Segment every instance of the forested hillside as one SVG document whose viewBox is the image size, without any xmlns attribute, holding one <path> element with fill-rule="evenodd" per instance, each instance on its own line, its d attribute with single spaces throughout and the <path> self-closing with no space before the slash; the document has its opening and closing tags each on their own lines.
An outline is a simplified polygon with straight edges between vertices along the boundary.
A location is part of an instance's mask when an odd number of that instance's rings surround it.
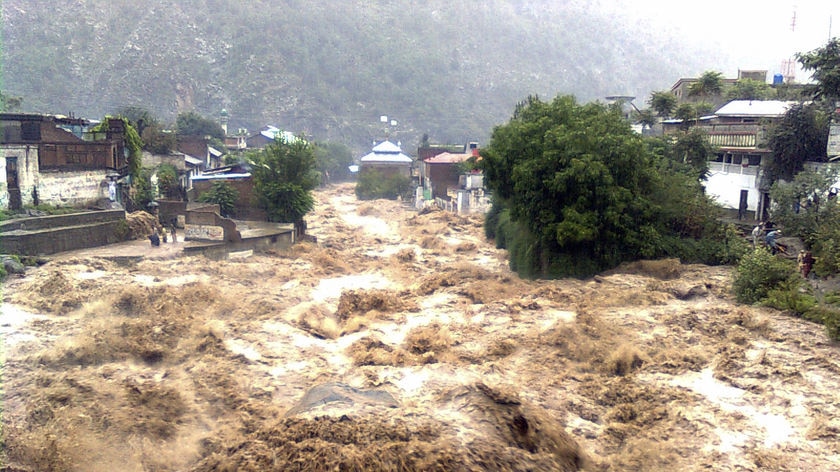
<svg viewBox="0 0 840 472">
<path fill-rule="evenodd" d="M 507 120 L 515 103 L 530 95 L 574 94 L 583 101 L 618 94 L 637 95 L 640 106 L 651 90 L 666 88 L 680 76 L 703 69 L 697 51 L 682 50 L 672 38 L 598 11 L 598 3 L 580 0 L 392 1 L 341 0 L 328 2 L 299 1 L 161 0 L 142 2 L 123 0 L 7 0 L 3 2 L 3 92 L 23 98 L 23 110 L 98 118 L 130 104 L 146 107 L 164 121 L 173 121 L 176 113 L 193 110 L 212 118 L 224 107 L 231 115 L 230 129 L 255 129 L 267 124 L 364 149 L 384 132 L 378 116 L 387 115 L 400 123 L 391 133 L 410 147 L 426 132 L 436 141 L 486 140 L 494 126 Z"/>
</svg>

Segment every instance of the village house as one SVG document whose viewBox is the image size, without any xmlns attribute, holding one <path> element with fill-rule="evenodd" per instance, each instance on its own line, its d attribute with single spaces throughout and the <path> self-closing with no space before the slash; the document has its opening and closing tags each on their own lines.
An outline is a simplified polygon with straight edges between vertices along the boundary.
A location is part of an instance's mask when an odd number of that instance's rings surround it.
<svg viewBox="0 0 840 472">
<path fill-rule="evenodd" d="M 245 139 L 246 147 L 250 149 L 261 149 L 273 142 L 281 138 L 288 142 L 292 142 L 299 139 L 294 133 L 287 131 L 283 131 L 271 125 L 268 125 L 259 132 L 249 136 Z"/>
<path fill-rule="evenodd" d="M 710 142 L 718 151 L 714 160 L 709 163 L 710 174 L 706 182 L 706 191 L 734 217 L 761 220 L 767 218 L 770 202 L 769 192 L 770 182 L 764 170 L 772 157 L 772 152 L 766 145 L 768 131 L 771 125 L 779 121 L 796 102 L 782 101 L 768 101 L 734 100 L 719 109 L 712 115 L 700 118 L 693 124 L 705 132 Z M 663 122 L 665 135 L 673 134 L 683 127 L 683 120 L 667 120 Z"/>
<path fill-rule="evenodd" d="M 35 114 L 1 113 L 0 118 L 0 210 L 18 210 L 25 206 L 43 204 L 66 206 L 82 206 L 91 204 L 108 197 L 115 178 L 126 173 L 128 164 L 123 122 L 119 120 L 109 120 L 109 130 L 99 133 L 88 132 L 91 121 L 76 118 Z"/>
<path fill-rule="evenodd" d="M 376 171 L 387 177 L 393 175 L 398 174 L 410 179 L 412 175 L 411 168 L 412 170 L 413 159 L 407 155 L 403 153 L 399 145 L 386 140 L 377 144 L 372 148 L 371 152 L 360 158 L 360 173 Z"/>
</svg>

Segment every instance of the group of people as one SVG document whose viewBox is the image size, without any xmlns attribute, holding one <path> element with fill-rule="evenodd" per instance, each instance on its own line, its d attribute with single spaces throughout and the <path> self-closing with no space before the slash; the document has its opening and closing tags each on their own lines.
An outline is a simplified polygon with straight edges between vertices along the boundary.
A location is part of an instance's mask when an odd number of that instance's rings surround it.
<svg viewBox="0 0 840 472">
<path fill-rule="evenodd" d="M 174 224 L 170 226 L 169 232 L 164 226 L 160 226 L 159 228 L 155 228 L 153 234 L 149 236 L 150 241 L 152 246 L 160 246 L 161 242 L 165 243 L 170 242 L 170 239 L 173 243 L 177 242 L 177 234 Z"/>
<path fill-rule="evenodd" d="M 763 239 L 765 243 L 774 255 L 780 251 L 780 246 L 777 240 L 782 235 L 782 231 L 779 229 L 775 229 L 771 223 L 760 222 L 752 231 L 752 235 L 754 248 L 758 248 L 758 242 L 764 233 Z"/>
<path fill-rule="evenodd" d="M 782 231 L 779 229 L 774 229 L 771 224 L 767 224 L 760 222 L 752 231 L 752 235 L 754 247 L 758 247 L 759 242 L 763 235 L 764 242 L 770 250 L 773 255 L 781 251 L 787 249 L 776 240 L 782 236 Z M 804 278 L 808 278 L 813 266 L 815 259 L 810 251 L 804 249 L 799 252 L 797 257 L 798 269 Z"/>
</svg>

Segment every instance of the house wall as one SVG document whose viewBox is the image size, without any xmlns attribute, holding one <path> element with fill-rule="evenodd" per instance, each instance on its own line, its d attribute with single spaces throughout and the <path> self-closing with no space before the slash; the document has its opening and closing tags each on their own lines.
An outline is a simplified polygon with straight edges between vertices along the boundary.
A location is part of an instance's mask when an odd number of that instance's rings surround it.
<svg viewBox="0 0 840 472">
<path fill-rule="evenodd" d="M 201 159 L 209 166 L 209 153 L 207 140 L 202 137 L 188 136 L 179 136 L 177 140 L 177 150 L 188 155 Z"/>
<path fill-rule="evenodd" d="M 257 207 L 257 200 L 254 191 L 253 179 L 249 178 L 234 179 L 222 180 L 238 192 L 238 198 L 235 203 L 235 217 L 239 219 L 250 220 L 263 220 L 267 219 L 267 215 L 264 210 Z M 211 188 L 214 182 L 219 181 L 217 178 L 216 180 L 194 180 L 192 194 L 196 199 L 203 193 L 208 192 Z"/>
<path fill-rule="evenodd" d="M 706 191 L 713 199 L 725 208 L 737 210 L 740 202 L 741 190 L 748 190 L 747 210 L 751 212 L 758 211 L 760 196 L 758 188 L 758 167 L 753 166 L 747 167 L 737 164 L 729 164 L 709 162 L 710 174 L 706 182 Z"/>
<path fill-rule="evenodd" d="M 375 170 L 382 174 L 385 177 L 398 174 L 410 179 L 411 177 L 411 168 L 409 164 L 374 163 L 362 163 L 361 165 L 360 174 L 368 171 Z"/>
<path fill-rule="evenodd" d="M 23 205 L 32 205 L 33 201 L 33 190 L 38 184 L 39 167 L 38 166 L 38 151 L 36 146 L 26 145 L 4 145 L 0 147 L 0 209 L 9 209 L 9 195 L 7 183 L 7 171 L 6 167 L 7 157 L 17 157 L 18 181 Z"/>
<path fill-rule="evenodd" d="M 103 198 L 108 198 L 108 181 L 106 168 L 101 170 L 57 172 L 41 172 L 38 186 L 38 192 L 41 203 L 53 205 L 82 206 L 93 203 Z"/>
<path fill-rule="evenodd" d="M 432 190 L 432 197 L 435 198 L 446 198 L 448 188 L 459 187 L 459 171 L 456 165 L 449 163 L 433 164 L 423 163 L 426 167 L 426 174 L 431 184 Z"/>
</svg>

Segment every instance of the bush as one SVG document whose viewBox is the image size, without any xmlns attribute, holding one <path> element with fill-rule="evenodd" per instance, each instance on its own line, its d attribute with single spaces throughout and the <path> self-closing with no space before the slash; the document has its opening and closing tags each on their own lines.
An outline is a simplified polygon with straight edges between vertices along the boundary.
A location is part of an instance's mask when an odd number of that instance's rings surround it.
<svg viewBox="0 0 840 472">
<path fill-rule="evenodd" d="M 411 182 L 409 178 L 399 174 L 391 174 L 387 176 L 376 170 L 370 169 L 361 173 L 355 191 L 357 197 L 361 200 L 370 200 L 379 198 L 390 199 L 396 199 L 397 197 L 408 198 L 411 196 Z"/>
<path fill-rule="evenodd" d="M 790 277 L 782 282 L 775 288 L 769 290 L 766 297 L 762 300 L 762 304 L 776 309 L 790 312 L 802 316 L 817 306 L 817 301 L 815 297 L 804 290 L 804 285 L 799 277 Z"/>
<path fill-rule="evenodd" d="M 740 262 L 736 269 L 733 285 L 733 290 L 739 302 L 751 304 L 756 303 L 766 298 L 771 290 L 782 288 L 784 282 L 790 278 L 797 276 L 793 262 L 773 256 L 765 247 L 761 247 L 742 257 Z"/>
<path fill-rule="evenodd" d="M 0 280 L 4 280 L 7 275 L 7 272 L 1 263 L 0 266 Z"/>
<path fill-rule="evenodd" d="M 834 340 L 840 340 L 840 309 L 831 306 L 819 305 L 808 310 L 804 315 L 805 319 L 824 325 L 828 336 Z"/>
<path fill-rule="evenodd" d="M 205 203 L 214 203 L 220 205 L 220 211 L 222 216 L 228 217 L 234 213 L 235 207 L 235 203 L 239 197 L 238 191 L 226 182 L 222 181 L 215 181 L 208 192 L 204 192 L 199 196 L 198 201 Z"/>
</svg>

